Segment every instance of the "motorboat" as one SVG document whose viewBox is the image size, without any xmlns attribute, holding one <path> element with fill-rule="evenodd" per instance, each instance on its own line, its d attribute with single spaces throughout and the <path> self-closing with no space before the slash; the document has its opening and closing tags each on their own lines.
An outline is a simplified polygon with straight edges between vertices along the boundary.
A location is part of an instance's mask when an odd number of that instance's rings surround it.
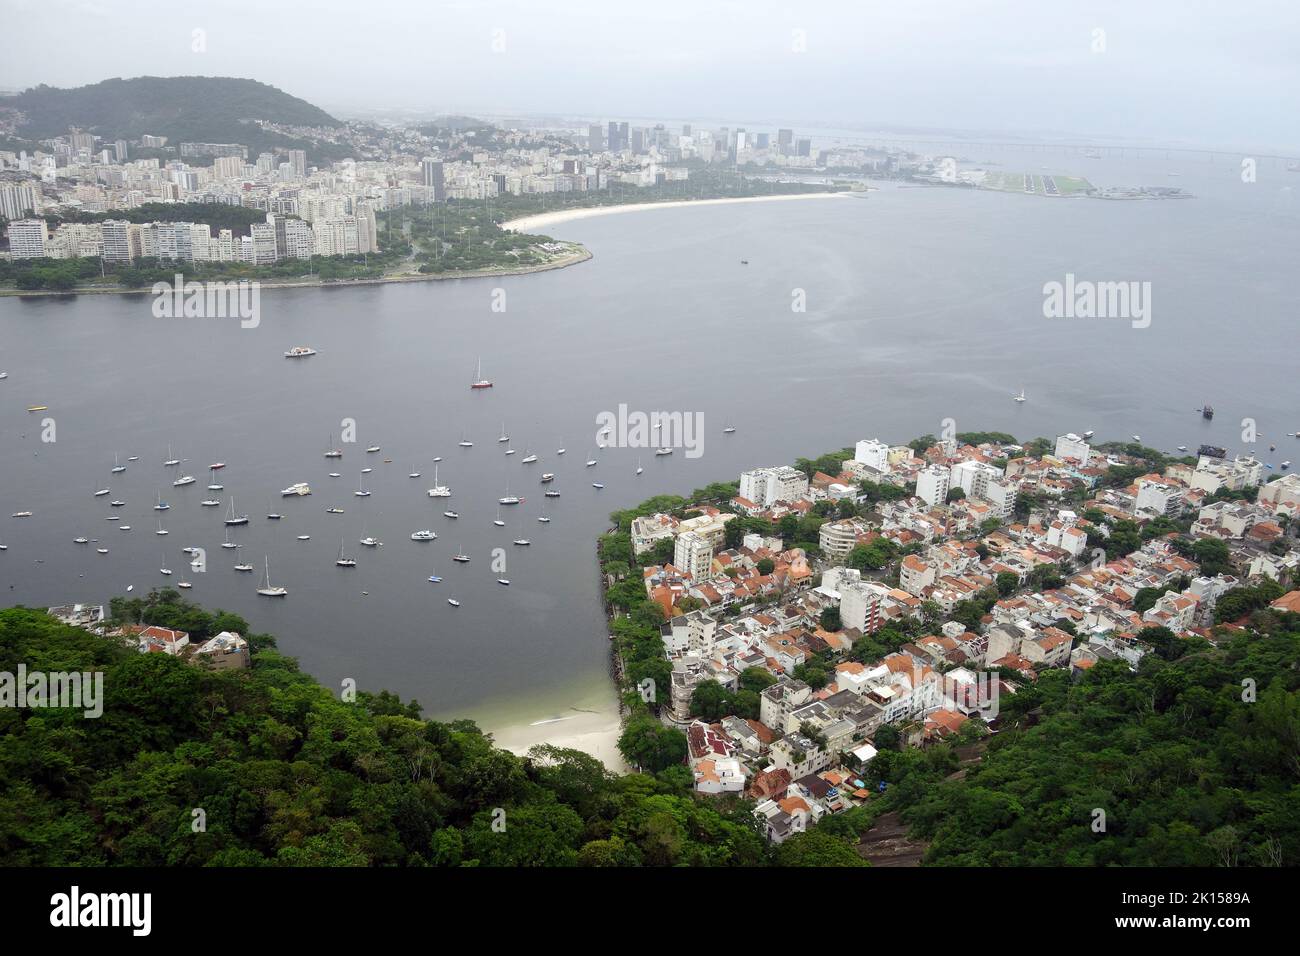
<svg viewBox="0 0 1300 956">
<path fill-rule="evenodd" d="M 305 496 L 312 494 L 309 484 L 305 482 L 298 482 L 281 490 L 282 497 L 297 496 Z"/>
<path fill-rule="evenodd" d="M 410 535 L 410 539 L 414 541 L 430 541 L 435 540 L 437 536 L 435 532 L 428 529 L 418 531 L 414 532 Z"/>
<path fill-rule="evenodd" d="M 307 346 L 294 346 L 283 353 L 286 358 L 300 358 L 309 357 L 317 354 L 317 351 Z"/>
</svg>

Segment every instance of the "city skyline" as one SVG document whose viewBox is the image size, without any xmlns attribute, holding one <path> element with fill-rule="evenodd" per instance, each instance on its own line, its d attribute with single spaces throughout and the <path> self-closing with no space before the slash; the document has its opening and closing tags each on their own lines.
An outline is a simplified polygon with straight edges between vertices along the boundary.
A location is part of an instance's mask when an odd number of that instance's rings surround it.
<svg viewBox="0 0 1300 956">
<path fill-rule="evenodd" d="M 1284 44 L 1300 13 L 1281 2 L 1261 1 L 1247 14 L 1206 4 L 1153 3 L 1138 9 L 1107 1 L 1082 12 L 1040 11 L 1018 0 L 968 10 L 955 3 L 930 4 L 922 10 L 869 10 L 839 3 L 802 11 L 776 3 L 693 12 L 686 4 L 657 5 L 653 12 L 614 10 L 583 1 L 543 13 L 517 2 L 415 6 L 390 0 L 371 5 L 364 20 L 324 3 L 311 16 L 239 2 L 215 10 L 187 2 L 169 8 L 167 20 L 146 34 L 135 28 L 146 8 L 133 0 L 112 5 L 63 0 L 45 5 L 13 0 L 0 88 L 15 90 L 37 85 L 80 86 L 114 76 L 197 75 L 254 77 L 345 116 L 396 110 L 494 116 L 649 117 L 805 124 L 822 128 L 871 126 L 1063 133 L 1224 147 L 1291 148 L 1298 139 L 1281 118 L 1294 115 L 1300 70 Z M 59 35 L 61 57 L 39 55 L 41 36 Z M 342 42 L 357 53 L 357 68 L 338 70 Z"/>
</svg>

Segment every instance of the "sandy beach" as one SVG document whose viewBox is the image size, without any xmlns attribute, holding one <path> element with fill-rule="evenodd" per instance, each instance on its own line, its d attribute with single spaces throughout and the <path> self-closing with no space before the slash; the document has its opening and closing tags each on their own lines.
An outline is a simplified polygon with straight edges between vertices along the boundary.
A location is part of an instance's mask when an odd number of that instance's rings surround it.
<svg viewBox="0 0 1300 956">
<path fill-rule="evenodd" d="M 500 728 L 488 728 L 497 746 L 522 756 L 533 746 L 543 744 L 579 750 L 598 758 L 612 771 L 621 773 L 629 770 L 617 748 L 617 741 L 622 731 L 618 713 L 599 711 L 568 715 Z"/>
<path fill-rule="evenodd" d="M 848 194 L 841 192 L 787 194 L 763 196 L 656 202 L 630 203 L 610 206 L 582 207 L 525 216 L 502 223 L 502 228 L 528 233 L 568 221 L 635 211 L 712 205 L 840 198 Z"/>
</svg>

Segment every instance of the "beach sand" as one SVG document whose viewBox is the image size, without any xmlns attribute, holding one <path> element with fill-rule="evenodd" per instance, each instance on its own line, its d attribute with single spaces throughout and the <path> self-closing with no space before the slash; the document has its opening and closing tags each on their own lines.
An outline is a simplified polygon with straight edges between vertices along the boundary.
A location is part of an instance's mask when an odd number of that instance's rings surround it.
<svg viewBox="0 0 1300 956">
<path fill-rule="evenodd" d="M 847 194 L 841 192 L 786 194 L 763 196 L 656 202 L 630 203 L 610 206 L 582 207 L 530 215 L 502 223 L 502 228 L 527 233 L 569 221 L 634 211 L 727 204 L 839 198 Z"/>
<path fill-rule="evenodd" d="M 622 773 L 629 769 L 616 747 L 621 728 L 617 711 L 581 713 L 534 722 L 490 729 L 496 746 L 522 756 L 534 745 L 545 744 L 582 751 L 600 759 L 611 771 Z"/>
</svg>

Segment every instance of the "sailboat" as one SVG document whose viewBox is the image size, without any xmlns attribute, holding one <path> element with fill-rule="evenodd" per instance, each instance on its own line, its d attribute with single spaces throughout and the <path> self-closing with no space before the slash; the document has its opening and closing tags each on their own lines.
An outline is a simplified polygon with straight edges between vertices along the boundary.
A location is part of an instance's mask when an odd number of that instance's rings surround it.
<svg viewBox="0 0 1300 956">
<path fill-rule="evenodd" d="M 464 448 L 468 448 L 473 446 L 473 442 L 468 440 L 466 436 L 464 430 L 462 433 L 462 438 L 458 444 L 459 446 Z"/>
<path fill-rule="evenodd" d="M 344 552 L 344 542 L 341 537 L 340 544 L 340 548 L 338 557 L 336 561 L 336 565 L 342 567 L 355 567 L 357 562 L 354 558 L 345 557 Z"/>
<path fill-rule="evenodd" d="M 412 471 L 409 473 L 408 478 L 415 479 L 421 477 L 421 473 L 413 467 Z"/>
<path fill-rule="evenodd" d="M 173 487 L 183 487 L 195 483 L 196 479 L 192 476 L 188 475 L 182 475 L 173 481 Z"/>
<path fill-rule="evenodd" d="M 635 472 L 636 475 L 641 475 L 644 470 L 640 462 L 639 457 L 637 461 L 637 466 Z"/>
<path fill-rule="evenodd" d="M 518 538 L 514 539 L 513 545 L 518 546 L 531 546 L 531 541 L 523 535 L 523 524 L 521 518 Z"/>
<path fill-rule="evenodd" d="M 163 467 L 173 467 L 180 464 L 180 459 L 173 457 L 172 448 L 169 442 L 168 449 L 167 458 L 163 463 Z"/>
<path fill-rule="evenodd" d="M 210 484 L 206 487 L 210 490 L 218 491 L 224 488 L 223 484 L 219 483 L 216 478 L 216 469 L 212 468 L 210 471 Z"/>
<path fill-rule="evenodd" d="M 126 466 L 120 464 L 119 458 L 117 453 L 115 453 L 115 464 L 110 473 L 117 474 L 121 473 L 126 470 Z"/>
<path fill-rule="evenodd" d="M 482 378 L 481 373 L 481 358 L 479 358 L 475 375 L 475 380 L 471 384 L 471 389 L 484 389 L 493 387 L 493 382 Z"/>
<path fill-rule="evenodd" d="M 452 493 L 449 487 L 438 483 L 438 466 L 435 464 L 435 480 L 434 487 L 428 489 L 428 496 L 442 498 L 451 497 Z"/>
<path fill-rule="evenodd" d="M 103 488 L 93 492 L 93 497 L 100 497 L 109 494 L 111 490 L 110 488 Z"/>
<path fill-rule="evenodd" d="M 287 595 L 287 590 L 283 587 L 278 587 L 272 586 L 269 576 L 269 558 L 265 558 L 265 576 L 263 586 L 256 589 L 259 595 L 270 597 L 283 597 Z"/>
<path fill-rule="evenodd" d="M 333 435 L 331 433 L 327 447 L 327 451 L 324 453 L 324 457 L 337 459 L 343 457 L 343 451 L 333 447 Z"/>
<path fill-rule="evenodd" d="M 241 562 L 234 565 L 233 569 L 242 573 L 248 573 L 253 571 L 254 569 L 252 565 L 246 562 Z"/>
<path fill-rule="evenodd" d="M 534 463 L 538 460 L 538 456 L 536 454 L 528 453 L 521 461 L 522 464 L 529 464 Z"/>
<path fill-rule="evenodd" d="M 731 434 L 735 433 L 736 429 L 735 425 L 727 424 L 723 430 L 724 434 Z"/>
<path fill-rule="evenodd" d="M 239 547 L 236 543 L 230 541 L 228 528 L 224 533 L 224 540 L 221 546 L 224 549 L 235 549 Z"/>
<path fill-rule="evenodd" d="M 167 535 L 169 532 L 162 527 L 161 518 L 158 521 L 158 526 L 155 534 L 160 536 Z"/>
<path fill-rule="evenodd" d="M 372 493 L 369 491 L 364 489 L 361 478 L 359 476 L 359 487 L 354 493 L 355 496 L 360 497 L 369 497 Z"/>
<path fill-rule="evenodd" d="M 496 440 L 500 443 L 509 442 L 509 436 L 506 430 L 503 421 L 502 425 L 502 429 L 500 437 Z"/>
<path fill-rule="evenodd" d="M 504 520 L 501 519 L 500 506 L 498 506 L 496 519 L 492 522 L 499 527 L 504 527 L 505 523 Z"/>
<path fill-rule="evenodd" d="M 160 492 L 159 491 L 156 504 L 153 510 L 160 511 L 170 510 L 170 505 L 162 500 Z"/>
<path fill-rule="evenodd" d="M 431 573 L 427 580 L 432 583 L 441 583 L 443 579 L 435 573 Z"/>
<path fill-rule="evenodd" d="M 458 549 L 458 553 L 453 556 L 452 560 L 461 563 L 469 563 L 471 559 L 468 555 L 463 552 L 463 549 Z"/>
<path fill-rule="evenodd" d="M 162 563 L 159 570 L 161 574 L 166 575 L 172 575 L 172 570 L 166 566 L 166 560 L 164 552 L 162 559 Z"/>
<path fill-rule="evenodd" d="M 249 518 L 247 514 L 239 515 L 236 513 L 233 499 L 233 495 L 230 500 L 230 507 L 228 515 L 224 520 L 224 524 L 228 526 L 245 525 L 249 523 Z"/>
<path fill-rule="evenodd" d="M 1025 391 L 1023 386 L 1019 394 L 1013 397 L 1014 401 L 1018 403 L 1023 403 L 1027 400 L 1025 395 Z"/>
<path fill-rule="evenodd" d="M 597 464 L 597 460 L 594 456 L 588 459 L 585 464 L 585 467 L 592 467 Z"/>
</svg>

